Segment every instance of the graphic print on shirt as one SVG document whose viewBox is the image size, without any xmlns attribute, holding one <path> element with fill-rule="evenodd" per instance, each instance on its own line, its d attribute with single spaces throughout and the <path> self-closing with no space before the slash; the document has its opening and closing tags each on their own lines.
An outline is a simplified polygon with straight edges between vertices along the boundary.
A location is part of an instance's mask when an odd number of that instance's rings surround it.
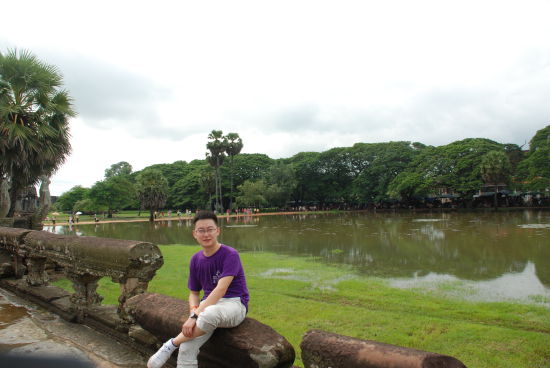
<svg viewBox="0 0 550 368">
<path fill-rule="evenodd" d="M 219 279 L 220 279 L 221 272 L 218 270 L 215 275 L 212 276 L 212 282 L 213 284 L 217 284 Z"/>
</svg>

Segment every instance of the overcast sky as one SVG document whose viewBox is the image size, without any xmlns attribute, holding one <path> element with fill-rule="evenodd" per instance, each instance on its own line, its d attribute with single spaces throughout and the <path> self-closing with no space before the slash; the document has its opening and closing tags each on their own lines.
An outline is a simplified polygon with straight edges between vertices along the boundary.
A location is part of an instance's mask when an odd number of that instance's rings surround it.
<svg viewBox="0 0 550 368">
<path fill-rule="evenodd" d="M 76 185 L 90 186 L 103 178 L 104 170 L 112 164 L 127 160 L 136 171 L 152 164 L 204 158 L 208 133 L 213 129 L 239 133 L 244 143 L 243 153 L 264 153 L 273 158 L 289 157 L 301 151 L 323 151 L 336 146 L 350 146 L 357 142 L 416 141 L 432 145 L 441 145 L 469 137 L 487 138 L 503 143 L 525 144 L 537 131 L 550 123 L 550 0 L 471 0 L 299 1 L 71 1 L 1 1 L 0 52 L 9 48 L 28 49 L 43 61 L 59 67 L 79 115 L 71 121 L 72 153 L 50 184 L 51 195 L 58 195 Z"/>
</svg>

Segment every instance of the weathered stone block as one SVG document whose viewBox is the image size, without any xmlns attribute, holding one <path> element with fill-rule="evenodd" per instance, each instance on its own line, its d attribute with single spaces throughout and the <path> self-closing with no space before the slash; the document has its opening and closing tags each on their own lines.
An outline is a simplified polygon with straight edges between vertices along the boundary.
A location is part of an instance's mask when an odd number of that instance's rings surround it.
<svg viewBox="0 0 550 368">
<path fill-rule="evenodd" d="M 25 235 L 32 231 L 30 230 L 17 228 L 5 227 L 0 227 L 0 246 L 10 251 L 15 252 L 19 251 L 21 246 L 24 245 L 24 239 Z"/>
<path fill-rule="evenodd" d="M 91 275 L 104 276 L 110 276 L 117 282 L 124 281 L 129 278 L 137 278 L 148 282 L 154 275 L 156 271 L 163 263 L 162 255 L 157 246 L 151 243 L 130 240 L 90 237 L 65 236 L 39 231 L 34 231 L 26 235 L 24 241 L 30 254 L 45 257 L 69 269 L 79 273 L 83 271 Z"/>
<path fill-rule="evenodd" d="M 0 278 L 6 277 L 13 276 L 15 273 L 13 265 L 13 261 L 11 253 L 4 249 L 0 248 Z"/>
<path fill-rule="evenodd" d="M 318 330 L 310 330 L 305 335 L 301 344 L 302 358 L 305 368 L 467 368 L 464 364 L 453 357 L 368 340 L 363 340 Z"/>
<path fill-rule="evenodd" d="M 290 368 L 295 360 L 295 351 L 288 341 L 270 327 L 251 318 L 246 318 L 242 324 L 234 328 L 227 329 L 221 328 L 217 329 L 211 338 L 201 349 L 199 356 L 199 365 L 203 368 Z M 181 332 L 181 327 L 189 314 L 187 302 L 161 294 L 144 293 L 131 298 L 127 302 L 125 307 L 130 315 L 145 329 L 162 341 L 175 336 Z"/>
</svg>

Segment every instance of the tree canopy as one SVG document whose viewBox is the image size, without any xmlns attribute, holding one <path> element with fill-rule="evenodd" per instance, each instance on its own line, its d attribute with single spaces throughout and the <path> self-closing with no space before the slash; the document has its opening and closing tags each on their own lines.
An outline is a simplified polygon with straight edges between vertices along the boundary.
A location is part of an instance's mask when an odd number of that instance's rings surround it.
<svg viewBox="0 0 550 368">
<path fill-rule="evenodd" d="M 137 175 L 135 188 L 137 195 L 143 209 L 144 208 L 150 210 L 150 221 L 154 221 L 154 212 L 164 207 L 168 194 L 168 182 L 159 169 L 149 169 L 141 172 Z"/>
<path fill-rule="evenodd" d="M 114 178 L 125 178 L 127 184 L 118 183 L 117 187 L 124 187 L 119 192 L 126 200 L 111 205 L 94 191 L 85 197 L 94 198 L 95 204 L 111 208 L 123 208 L 127 206 L 138 206 L 137 202 L 128 203 L 128 198 L 135 198 L 133 183 L 145 171 L 154 169 L 167 179 L 166 208 L 185 210 L 190 209 L 210 208 L 218 196 L 226 207 L 231 201 L 231 186 L 237 187 L 235 199 L 238 206 L 294 207 L 303 205 L 363 207 L 379 203 L 391 203 L 397 200 L 409 203 L 444 194 L 471 198 L 478 192 L 495 184 L 508 184 L 508 189 L 535 190 L 543 191 L 550 187 L 550 145 L 547 138 L 549 127 L 539 130 L 532 141 L 534 149 L 526 152 L 514 144 L 504 144 L 481 138 L 469 138 L 439 146 L 427 146 L 421 143 L 404 141 L 376 143 L 357 143 L 350 147 L 337 147 L 321 152 L 301 152 L 291 157 L 275 160 L 264 154 L 239 153 L 232 157 L 232 167 L 225 164 L 219 165 L 217 174 L 211 160 L 177 161 L 171 164 L 157 164 L 127 175 L 118 175 L 105 179 L 104 186 Z M 61 197 L 59 206 L 66 202 L 73 203 L 82 188 Z M 105 172 L 129 172 L 118 168 L 132 167 L 126 163 L 117 163 Z M 220 131 L 214 139 L 223 140 L 224 134 Z M 226 157 L 227 151 L 219 152 Z"/>
<path fill-rule="evenodd" d="M 62 75 L 56 67 L 43 62 L 28 51 L 11 50 L 4 54 L 0 54 L 0 181 L 8 180 L 11 185 L 10 193 L 11 205 L 8 216 L 13 216 L 18 193 L 28 186 L 35 185 L 43 175 L 48 177 L 60 167 L 71 150 L 69 130 L 69 118 L 75 115 L 69 94 L 63 87 Z"/>
</svg>

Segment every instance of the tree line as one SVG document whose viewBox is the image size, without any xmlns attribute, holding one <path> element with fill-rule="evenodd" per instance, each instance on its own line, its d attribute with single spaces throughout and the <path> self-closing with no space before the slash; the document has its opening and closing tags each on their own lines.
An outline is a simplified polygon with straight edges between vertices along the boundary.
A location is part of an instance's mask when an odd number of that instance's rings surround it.
<svg viewBox="0 0 550 368">
<path fill-rule="evenodd" d="M 239 139 L 239 151 L 232 155 L 221 148 L 228 143 L 221 131 L 213 131 L 209 136 L 207 159 L 153 165 L 134 173 L 130 164 L 124 161 L 113 165 L 105 171 L 105 179 L 88 188 L 77 186 L 60 196 L 56 204 L 59 210 L 91 211 L 144 208 L 144 182 L 158 183 L 158 193 L 163 193 L 163 204 L 157 208 L 181 209 L 214 208 L 219 210 L 248 207 L 282 209 L 299 206 L 364 208 L 385 203 L 418 203 L 439 194 L 470 199 L 480 191 L 492 191 L 496 194 L 499 190 L 543 192 L 550 188 L 550 125 L 537 132 L 530 142 L 528 151 L 515 144 L 504 144 L 481 138 L 470 138 L 439 146 L 429 146 L 421 143 L 404 141 L 379 143 L 357 143 L 350 147 L 339 147 L 320 152 L 301 152 L 289 158 L 273 159 L 264 154 L 249 154 L 239 153 L 244 143 Z M 229 165 L 225 160 L 228 156 L 231 160 Z"/>
</svg>

